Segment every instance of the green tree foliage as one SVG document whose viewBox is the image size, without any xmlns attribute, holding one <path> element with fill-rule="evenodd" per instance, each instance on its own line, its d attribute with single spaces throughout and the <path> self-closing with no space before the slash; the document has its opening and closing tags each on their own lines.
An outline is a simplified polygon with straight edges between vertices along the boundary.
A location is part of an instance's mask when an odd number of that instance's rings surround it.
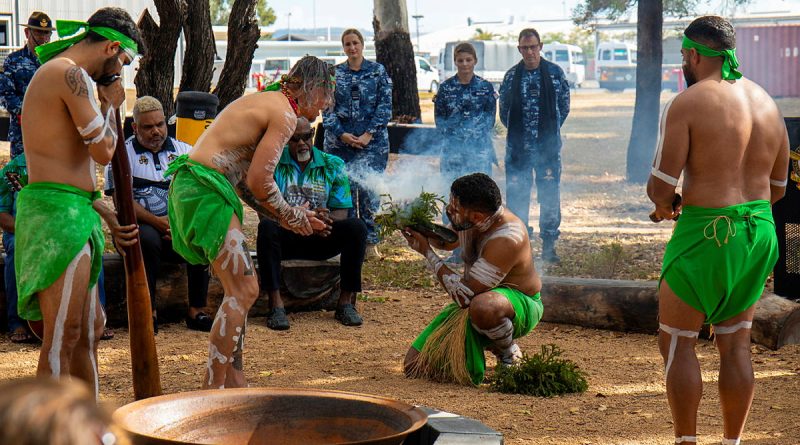
<svg viewBox="0 0 800 445">
<path fill-rule="evenodd" d="M 227 25 L 228 23 L 232 5 L 234 0 L 209 0 L 212 25 Z M 275 11 L 269 6 L 266 0 L 258 0 L 256 7 L 256 15 L 260 26 L 268 26 L 276 22 L 276 18 Z"/>
</svg>

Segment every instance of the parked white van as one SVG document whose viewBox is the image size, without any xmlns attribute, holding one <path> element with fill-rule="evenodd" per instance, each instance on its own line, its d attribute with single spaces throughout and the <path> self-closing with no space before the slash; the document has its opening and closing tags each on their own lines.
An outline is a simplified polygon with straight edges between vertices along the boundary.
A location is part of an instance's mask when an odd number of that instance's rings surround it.
<svg viewBox="0 0 800 445">
<path fill-rule="evenodd" d="M 419 56 L 415 56 L 415 61 L 417 77 L 418 90 L 421 92 L 425 91 L 434 93 L 434 94 L 438 92 L 440 81 L 439 71 L 436 67 L 432 66 L 428 60 Z"/>
<path fill-rule="evenodd" d="M 505 74 L 509 69 L 521 60 L 521 56 L 517 48 L 517 42 L 501 41 L 480 41 L 468 40 L 475 48 L 478 59 L 474 72 L 477 75 L 493 84 L 496 90 L 499 89 Z M 447 42 L 440 54 L 439 61 L 440 81 L 444 81 L 457 73 L 453 58 L 453 48 L 462 41 Z"/>
<path fill-rule="evenodd" d="M 626 88 L 634 88 L 636 80 L 636 73 L 637 51 L 636 46 L 632 44 L 621 42 L 601 42 L 598 46 L 596 54 L 596 78 L 598 79 L 600 88 L 606 88 L 612 91 L 620 91 Z"/>
<path fill-rule="evenodd" d="M 575 45 L 552 42 L 543 45 L 542 56 L 549 61 L 557 64 L 562 68 L 571 87 L 579 87 L 584 82 L 586 75 L 585 59 L 582 49 Z"/>
</svg>

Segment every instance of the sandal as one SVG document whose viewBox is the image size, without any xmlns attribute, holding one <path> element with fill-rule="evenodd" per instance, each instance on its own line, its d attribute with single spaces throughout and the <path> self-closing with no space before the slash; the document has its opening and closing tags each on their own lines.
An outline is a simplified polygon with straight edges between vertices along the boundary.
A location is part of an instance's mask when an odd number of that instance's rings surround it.
<svg viewBox="0 0 800 445">
<path fill-rule="evenodd" d="M 210 332 L 213 324 L 213 319 L 209 315 L 204 312 L 200 312 L 193 318 L 187 316 L 186 321 L 187 327 L 193 330 L 206 332 Z"/>
<path fill-rule="evenodd" d="M 11 342 L 19 344 L 28 343 L 32 343 L 35 341 L 35 337 L 28 332 L 24 327 L 20 326 L 10 333 L 9 336 Z"/>
<path fill-rule="evenodd" d="M 274 330 L 288 330 L 290 327 L 289 321 L 286 315 L 285 308 L 281 307 L 271 309 L 267 317 L 266 323 L 268 328 Z"/>
<path fill-rule="evenodd" d="M 109 340 L 114 338 L 115 334 L 112 330 L 106 327 L 105 327 L 101 336 L 100 335 L 100 340 Z"/>
</svg>

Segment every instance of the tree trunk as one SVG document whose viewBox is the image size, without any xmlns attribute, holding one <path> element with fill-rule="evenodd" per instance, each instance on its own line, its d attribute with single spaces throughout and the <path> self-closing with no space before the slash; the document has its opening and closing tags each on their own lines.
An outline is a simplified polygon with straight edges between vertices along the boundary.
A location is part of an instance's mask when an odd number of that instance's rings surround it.
<svg viewBox="0 0 800 445">
<path fill-rule="evenodd" d="M 184 28 L 184 34 L 186 38 L 186 47 L 183 65 L 183 73 L 180 85 L 179 91 L 191 91 L 210 92 L 216 53 L 215 40 L 211 24 L 209 0 L 189 0 Z"/>
<path fill-rule="evenodd" d="M 542 321 L 576 325 L 586 327 L 629 332 L 654 333 L 658 331 L 658 302 L 656 281 L 635 281 L 546 277 L 543 279 L 542 300 L 545 309 Z M 800 343 L 800 304 L 766 292 L 757 303 L 751 334 L 753 342 L 775 350 L 785 345 Z M 710 331 L 705 326 L 701 335 L 707 338 Z"/>
<path fill-rule="evenodd" d="M 228 25 L 228 49 L 226 53 L 225 63 L 217 85 L 213 93 L 219 97 L 219 112 L 229 104 L 243 95 L 251 67 L 254 53 L 260 34 L 255 12 L 257 0 L 236 0 L 232 7 Z"/>
<path fill-rule="evenodd" d="M 173 92 L 174 78 L 174 60 L 185 11 L 185 3 L 181 0 L 154 0 L 162 25 L 157 25 L 149 11 L 145 9 L 138 24 L 140 30 L 147 49 L 146 55 L 139 62 L 139 69 L 134 80 L 138 96 L 150 95 L 156 98 L 162 103 L 166 117 L 174 114 Z"/>
<path fill-rule="evenodd" d="M 661 82 L 663 7 L 662 0 L 639 0 L 638 7 L 637 41 L 638 47 L 638 59 L 636 71 L 636 96 L 631 135 L 627 152 L 627 181 L 633 183 L 645 183 L 648 179 L 654 151 L 657 143 Z"/>
<path fill-rule="evenodd" d="M 374 13 L 373 24 L 375 36 L 375 45 L 377 61 L 384 66 L 393 83 L 392 99 L 393 111 L 393 120 L 401 122 L 417 122 L 421 116 L 419 103 L 414 52 L 408 28 L 408 14 L 405 0 L 374 0 Z"/>
</svg>

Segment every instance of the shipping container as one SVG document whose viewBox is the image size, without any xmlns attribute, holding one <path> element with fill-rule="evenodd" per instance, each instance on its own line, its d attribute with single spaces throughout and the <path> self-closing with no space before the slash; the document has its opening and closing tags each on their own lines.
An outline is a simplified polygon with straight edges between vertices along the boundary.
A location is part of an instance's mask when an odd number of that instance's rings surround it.
<svg viewBox="0 0 800 445">
<path fill-rule="evenodd" d="M 800 97 L 800 25 L 779 25 L 775 26 L 736 27 L 737 55 L 743 75 L 762 86 L 772 97 Z"/>
</svg>

